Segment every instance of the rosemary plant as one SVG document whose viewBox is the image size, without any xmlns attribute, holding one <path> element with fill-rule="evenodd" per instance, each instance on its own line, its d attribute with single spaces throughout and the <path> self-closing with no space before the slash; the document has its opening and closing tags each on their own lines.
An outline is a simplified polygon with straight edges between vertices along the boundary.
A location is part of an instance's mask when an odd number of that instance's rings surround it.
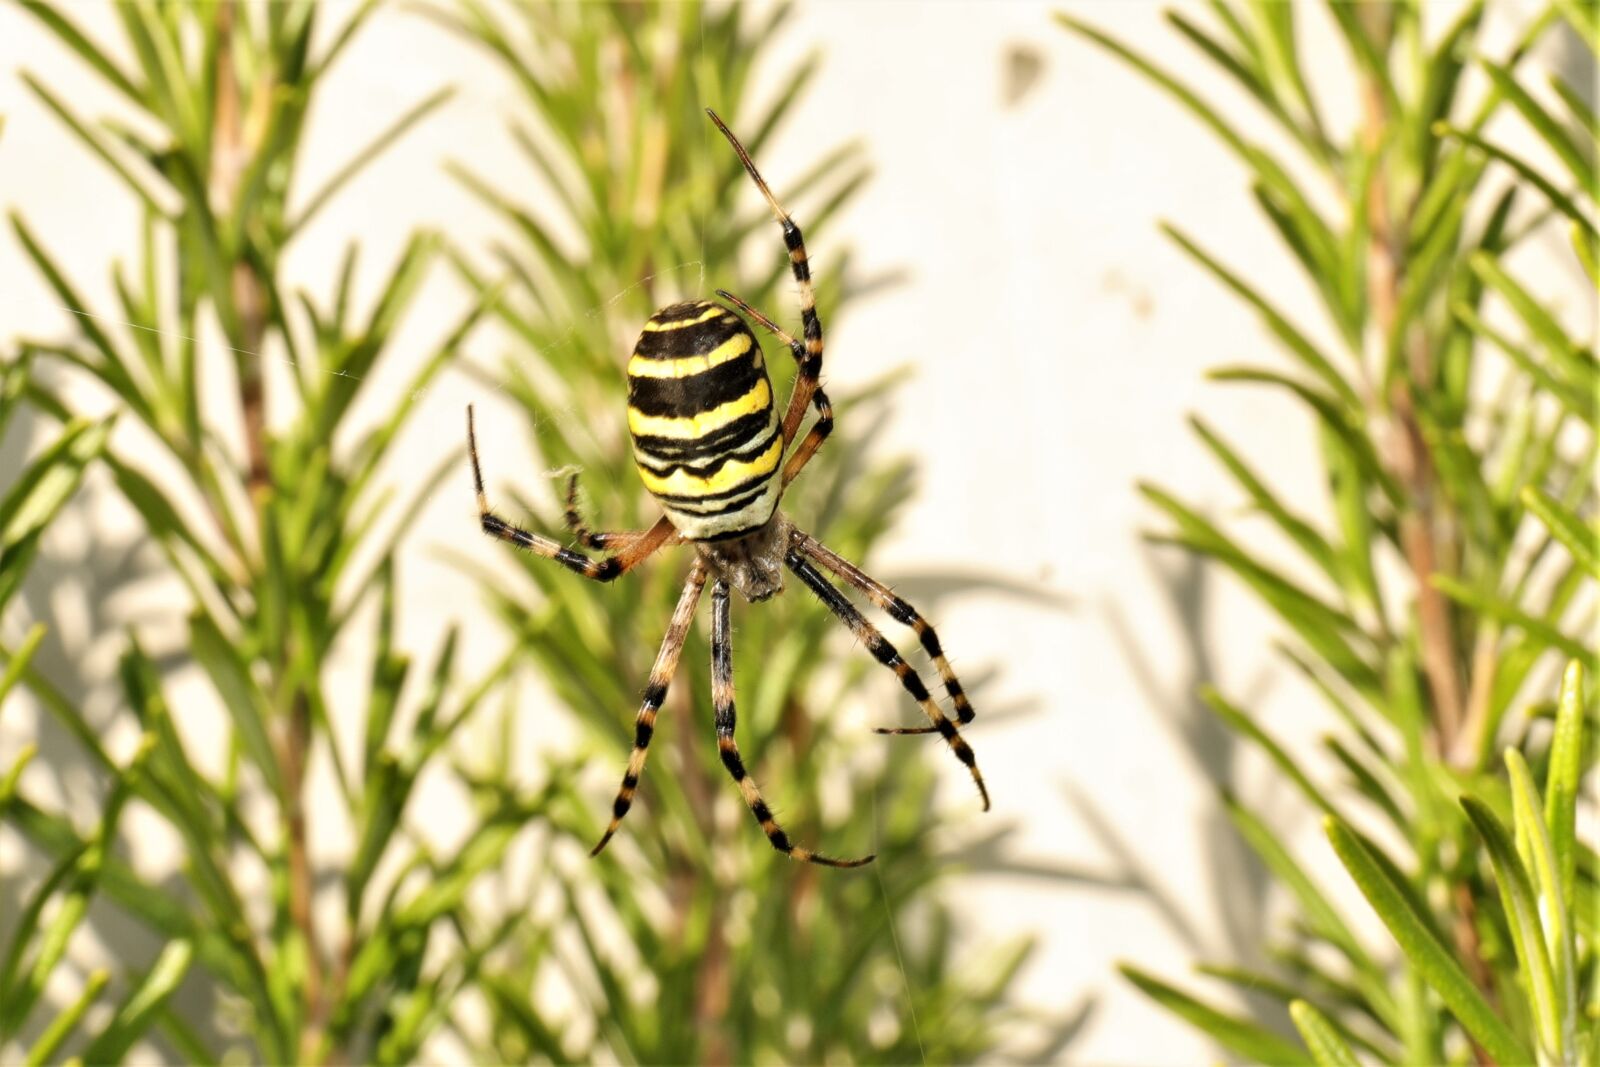
<svg viewBox="0 0 1600 1067">
<path fill-rule="evenodd" d="M 65 425 L 55 473 L 20 481 L 3 529 L 23 547 L 83 464 L 97 456 L 187 594 L 186 642 L 164 661 L 200 667 L 212 691 L 210 710 L 229 723 L 224 754 L 195 758 L 189 729 L 137 624 L 128 631 L 120 672 L 123 708 L 142 736 L 131 755 L 110 751 L 105 723 L 90 722 L 28 661 L 29 643 L 5 652 L 7 686 L 18 680 L 87 754 L 102 792 L 103 820 L 87 829 L 39 799 L 14 769 L 7 775 L 0 815 L 55 866 L 22 904 L 4 970 L 0 1042 L 31 1041 L 30 1057 L 118 1061 L 149 1032 L 177 1059 L 213 1063 L 228 1054 L 266 1062 L 410 1059 L 483 952 L 458 922 L 466 888 L 545 799 L 513 796 L 488 809 L 461 849 L 436 857 L 401 830 L 408 792 L 488 688 L 457 681 L 451 635 L 424 669 L 396 649 L 394 541 L 449 461 L 397 502 L 378 473 L 418 394 L 442 368 L 479 313 L 464 317 L 376 425 L 355 425 L 350 410 L 384 356 L 440 245 L 434 236 L 414 234 L 368 308 L 353 301 L 357 249 L 351 245 L 332 294 L 286 293 L 279 274 L 283 253 L 374 155 L 443 103 L 436 93 L 397 117 L 318 190 L 296 183 L 298 154 L 325 74 L 372 13 L 365 3 L 324 34 L 324 8 L 310 0 L 251 5 L 126 3 L 107 9 L 123 34 L 119 52 L 101 47 L 65 7 L 28 3 L 24 9 L 114 91 L 138 122 L 83 117 L 43 79 L 24 72 L 25 85 L 144 209 L 133 272 L 114 267 L 115 305 L 90 307 L 22 213 L 10 219 L 21 246 L 59 302 L 79 313 L 60 340 L 28 340 L 5 372 L 8 405 L 30 362 L 49 361 L 96 381 L 161 454 L 153 468 L 134 460 L 104 424 L 84 425 L 53 391 L 33 382 L 28 395 Z M 76 932 L 94 893 L 164 945 L 150 967 L 126 959 L 127 977 L 92 976 L 52 1023 L 35 1002 Z M 331 651 L 360 620 L 377 618 L 359 743 L 338 743 L 324 687 Z M 325 760 L 356 844 L 335 867 L 317 866 L 309 855 L 308 769 Z M 117 815 L 133 803 L 149 811 L 182 846 L 176 884 L 150 882 L 129 862 Z M 119 1009 L 83 1033 L 86 1007 L 125 985 Z M 187 971 L 203 972 L 186 1012 L 167 1000 Z M 409 732 L 392 729 L 402 702 L 415 712 Z M 343 908 L 318 907 L 317 894 L 332 885 Z M 217 380 L 229 382 L 230 405 L 211 401 Z M 268 429 L 268 400 L 285 421 Z M 6 553 L 8 576 L 27 553 Z"/>
<path fill-rule="evenodd" d="M 1270 972 L 1220 962 L 1200 968 L 1212 977 L 1281 1002 L 1275 1019 L 1246 1019 L 1129 964 L 1127 978 L 1242 1059 L 1266 1062 L 1600 1063 L 1600 867 L 1593 842 L 1576 836 L 1575 810 L 1596 758 L 1594 697 L 1583 681 L 1596 667 L 1596 402 L 1600 368 L 1593 354 L 1597 232 L 1595 116 L 1574 78 L 1535 78 L 1525 57 L 1570 26 L 1588 49 L 1579 62 L 1592 81 L 1599 28 L 1593 5 L 1560 2 L 1525 23 L 1509 50 L 1490 53 L 1480 36 L 1486 8 L 1469 2 L 1443 27 L 1424 4 L 1328 4 L 1324 13 L 1291 4 L 1214 1 L 1209 27 L 1186 10 L 1169 13 L 1170 25 L 1258 104 L 1299 158 L 1289 160 L 1245 137 L 1216 105 L 1126 45 L 1070 14 L 1063 25 L 1133 66 L 1203 121 L 1246 166 L 1263 215 L 1316 288 L 1335 347 L 1275 307 L 1271 294 L 1174 225 L 1165 228 L 1178 245 L 1261 316 L 1292 368 L 1228 366 L 1215 379 L 1277 390 L 1305 407 L 1316 424 L 1329 497 L 1326 522 L 1291 512 L 1216 429 L 1196 419 L 1198 439 L 1236 479 L 1251 505 L 1300 557 L 1298 569 L 1274 565 L 1165 489 L 1147 484 L 1143 492 L 1173 525 L 1156 540 L 1181 545 L 1235 574 L 1282 620 L 1294 637 L 1281 651 L 1335 712 L 1324 750 L 1341 775 L 1332 781 L 1289 754 L 1258 720 L 1214 690 L 1203 697 L 1229 729 L 1264 753 L 1323 822 L 1333 851 L 1395 942 L 1386 948 L 1355 932 L 1339 893 L 1315 880 L 1262 812 L 1229 793 L 1222 800 L 1238 831 L 1294 902 L 1296 920 L 1274 946 Z M 1590 296 L 1580 335 L 1518 270 L 1511 253 L 1532 234 L 1566 228 Z M 1315 17 L 1325 17 L 1346 46 L 1353 71 L 1355 128 L 1338 132 L 1323 118 L 1336 108 L 1313 88 L 1303 61 Z M 1496 116 L 1527 124 L 1544 153 L 1517 153 L 1486 132 Z M 1321 182 L 1314 196 L 1294 176 L 1303 173 Z"/>
</svg>

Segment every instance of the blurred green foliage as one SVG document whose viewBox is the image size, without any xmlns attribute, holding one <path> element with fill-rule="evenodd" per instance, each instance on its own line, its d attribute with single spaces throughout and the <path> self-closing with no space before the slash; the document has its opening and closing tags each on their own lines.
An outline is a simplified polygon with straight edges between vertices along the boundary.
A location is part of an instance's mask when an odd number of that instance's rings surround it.
<svg viewBox="0 0 1600 1067">
<path fill-rule="evenodd" d="M 957 951 L 954 912 L 938 882 L 953 866 L 947 813 L 932 804 L 939 753 L 842 723 L 874 669 L 820 607 L 796 595 L 740 615 L 741 745 L 793 835 L 839 852 L 877 851 L 875 869 L 844 876 L 786 863 L 750 822 L 715 758 L 704 638 L 691 641 L 642 797 L 619 840 L 596 862 L 583 857 L 626 754 L 631 716 L 681 574 L 670 559 L 609 587 L 509 556 L 484 575 L 483 594 L 511 636 L 509 653 L 482 677 L 463 678 L 455 627 L 421 657 L 400 646 L 396 546 L 444 477 L 467 479 L 461 448 L 396 485 L 385 466 L 421 395 L 490 314 L 513 338 L 509 358 L 485 378 L 522 407 L 536 463 L 486 455 L 490 476 L 543 490 L 530 469 L 581 466 L 594 513 L 609 527 L 639 523 L 647 503 L 627 457 L 621 357 L 655 306 L 726 285 L 782 319 L 792 314 L 781 240 L 700 108 L 722 107 L 758 157 L 819 67 L 813 55 L 759 111 L 746 88 L 788 9 L 597 4 L 455 5 L 426 12 L 486 48 L 521 90 L 524 111 L 511 128 L 544 194 L 524 202 L 462 159 L 450 169 L 506 223 L 497 245 L 471 250 L 412 233 L 365 308 L 357 301 L 358 254 L 350 245 L 330 293 L 285 292 L 283 255 L 365 165 L 447 99 L 436 92 L 396 116 L 317 189 L 298 179 L 309 115 L 332 106 L 324 77 L 378 5 L 128 1 L 111 10 L 122 39 L 102 47 L 68 4 L 22 7 L 116 96 L 120 116 L 87 117 L 43 78 L 24 72 L 26 87 L 126 189 L 142 210 L 136 260 L 111 266 L 115 302 L 93 307 L 20 211 L 10 221 L 25 255 L 75 321 L 58 339 L 26 339 L 0 368 L 0 428 L 23 400 L 61 427 L 0 495 L 0 608 L 16 588 L 43 527 L 95 466 L 137 517 L 185 599 L 180 647 L 157 650 L 139 622 L 122 635 L 118 715 L 138 726 L 127 752 L 30 662 L 43 628 L 0 650 L 0 699 L 20 685 L 92 768 L 97 821 L 41 795 L 25 777 L 29 751 L 0 774 L 0 821 L 28 842 L 45 875 L 17 893 L 0 945 L 0 1047 L 32 1061 L 118 1062 L 138 1048 L 189 1062 L 408 1062 L 449 1049 L 488 1061 L 970 1061 L 1000 1044 L 1027 941 Z M 854 559 L 869 555 L 912 489 L 910 464 L 867 460 L 890 385 L 839 398 L 842 428 L 786 504 L 796 520 Z M 382 366 L 431 266 L 447 259 L 472 291 L 471 306 L 372 423 L 351 412 Z M 866 178 L 858 150 L 843 147 L 777 184 L 815 236 Z M 534 673 L 583 734 L 579 751 L 548 756 L 530 787 L 510 761 L 519 729 L 550 717 L 515 683 Z M 69 972 L 94 907 L 149 934 L 153 957 L 82 975 Z M 412 802 L 424 774 L 447 779 L 471 799 L 471 821 L 446 849 L 413 822 Z M 170 674 L 192 666 L 225 724 L 222 752 L 200 751 L 189 706 L 174 706 Z M 122 815 L 136 809 L 176 844 L 182 863 L 160 884 L 141 874 Z M 58 388 L 67 373 L 93 381 L 120 411 L 117 422 L 77 417 Z M 819 261 L 821 308 L 828 320 L 860 289 L 842 252 Z M 327 688 L 334 667 L 368 679 L 360 701 L 331 706 Z M 308 843 L 326 824 L 349 831 L 331 857 Z M 549 493 L 515 504 L 556 529 Z M 75 999 L 50 1005 L 44 986 L 63 980 Z M 475 712 L 485 719 L 471 746 L 460 735 Z"/>
<path fill-rule="evenodd" d="M 1600 1063 L 1600 868 L 1593 843 L 1576 837 L 1576 799 L 1593 776 L 1595 704 L 1583 681 L 1596 667 L 1596 406 L 1600 399 L 1592 301 L 1597 271 L 1596 120 L 1579 75 L 1533 76 L 1524 59 L 1571 27 L 1591 86 L 1600 25 L 1593 4 L 1558 3 L 1526 20 L 1503 55 L 1485 50 L 1483 3 L 1468 3 L 1439 26 L 1430 7 L 1414 3 L 1300 5 L 1213 0 L 1206 22 L 1187 9 L 1169 12 L 1170 26 L 1251 99 L 1292 154 L 1252 140 L 1217 106 L 1141 54 L 1074 15 L 1058 16 L 1067 28 L 1128 63 L 1198 117 L 1244 164 L 1262 214 L 1314 287 L 1327 321 L 1309 331 L 1275 303 L 1272 294 L 1175 226 L 1164 227 L 1179 246 L 1259 315 L 1292 367 L 1222 367 L 1215 380 L 1280 389 L 1315 420 L 1326 478 L 1328 521 L 1296 514 L 1214 427 L 1195 419 L 1195 432 L 1298 561 L 1283 568 L 1161 487 L 1142 487 L 1172 527 L 1155 538 L 1207 557 L 1243 581 L 1295 635 L 1280 651 L 1327 700 L 1339 723 L 1322 744 L 1342 775 L 1334 782 L 1283 748 L 1261 722 L 1214 690 L 1202 695 L 1224 725 L 1266 757 L 1324 821 L 1331 848 L 1396 943 L 1381 950 L 1360 935 L 1264 813 L 1230 792 L 1222 800 L 1237 829 L 1294 903 L 1294 921 L 1274 942 L 1269 972 L 1220 962 L 1201 972 L 1281 1005 L 1264 1021 L 1231 1013 L 1130 965 L 1123 971 L 1140 989 L 1245 1061 Z M 1556 226 L 1567 231 L 1591 300 L 1581 336 L 1562 326 L 1563 313 L 1518 274 L 1517 247 Z M 1355 99 L 1339 104 L 1313 88 L 1305 60 L 1326 28 L 1348 51 Z M 1493 119 L 1522 122 L 1538 149 L 1516 152 L 1488 132 Z M 1323 118 L 1339 109 L 1357 118 L 1339 134 Z M 1560 700 L 1549 697 L 1563 663 Z"/>
</svg>

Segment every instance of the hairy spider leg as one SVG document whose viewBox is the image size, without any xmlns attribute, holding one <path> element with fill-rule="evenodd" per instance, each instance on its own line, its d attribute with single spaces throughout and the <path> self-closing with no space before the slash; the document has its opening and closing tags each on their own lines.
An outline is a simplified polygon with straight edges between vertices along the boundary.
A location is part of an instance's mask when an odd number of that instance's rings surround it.
<svg viewBox="0 0 1600 1067">
<path fill-rule="evenodd" d="M 707 578 L 707 568 L 697 560 L 686 581 L 650 674 L 635 722 L 635 740 L 620 787 L 612 807 L 612 814 L 607 829 L 591 851 L 591 856 L 598 855 L 606 846 L 630 808 L 645 765 L 657 715 L 665 699 L 694 618 L 694 614 Z"/>
<path fill-rule="evenodd" d="M 808 535 L 796 530 L 792 544 L 809 559 L 863 593 L 876 605 L 896 621 L 912 629 L 940 674 L 942 683 L 954 706 L 959 723 L 964 726 L 974 720 L 975 712 L 964 689 L 946 658 L 935 630 L 921 613 L 887 586 Z M 877 733 L 899 735 L 937 733 L 935 726 L 914 728 L 878 728 Z"/>
<path fill-rule="evenodd" d="M 787 565 L 865 645 L 874 658 L 894 672 L 904 688 L 928 717 L 934 728 L 947 743 L 961 762 L 966 765 L 980 793 L 985 811 L 989 810 L 990 802 L 985 783 L 977 766 L 974 752 L 956 728 L 933 700 L 921 678 L 890 642 L 812 565 L 798 548 L 792 548 L 786 558 Z"/>
<path fill-rule="evenodd" d="M 735 692 L 732 665 L 732 644 L 730 620 L 730 586 L 719 578 L 711 591 L 712 613 L 712 689 L 716 730 L 721 761 L 739 788 L 748 807 L 776 850 L 796 860 L 837 868 L 859 867 L 873 861 L 875 855 L 849 860 L 831 858 L 792 844 L 786 832 L 780 827 L 751 777 L 747 774 L 734 736 L 736 721 Z"/>
<path fill-rule="evenodd" d="M 473 407 L 469 405 L 467 411 L 469 450 L 481 527 L 486 534 L 530 551 L 543 558 L 551 559 L 587 578 L 602 582 L 612 581 L 641 563 L 670 540 L 675 531 L 664 516 L 651 528 L 614 555 L 596 559 L 565 547 L 553 539 L 521 529 L 494 514 L 488 503 L 476 442 Z"/>
<path fill-rule="evenodd" d="M 564 520 L 579 544 L 594 550 L 623 549 L 652 531 L 647 530 L 617 531 L 594 531 L 587 526 L 582 516 L 578 503 L 579 474 L 574 473 L 569 476 L 565 499 Z M 663 543 L 663 547 L 681 542 L 681 537 L 675 534 Z"/>
<path fill-rule="evenodd" d="M 816 310 L 815 294 L 802 232 L 776 198 L 738 139 L 715 112 L 708 108 L 706 113 L 736 151 L 745 169 L 769 205 L 780 226 L 789 256 L 792 273 L 798 286 L 804 343 L 796 355 L 799 365 L 799 374 L 782 423 L 785 447 L 791 443 L 819 385 L 824 350 L 822 328 Z"/>
<path fill-rule="evenodd" d="M 834 416 L 831 402 L 819 384 L 813 388 L 812 400 L 818 412 L 818 419 L 801 443 L 791 452 L 784 466 L 781 486 L 786 489 L 821 446 L 834 428 Z M 717 289 L 717 295 L 729 301 L 788 346 L 803 375 L 806 364 L 806 352 L 804 344 L 782 329 L 768 317 L 737 296 L 725 290 Z M 797 379 L 796 390 L 800 387 Z"/>
</svg>

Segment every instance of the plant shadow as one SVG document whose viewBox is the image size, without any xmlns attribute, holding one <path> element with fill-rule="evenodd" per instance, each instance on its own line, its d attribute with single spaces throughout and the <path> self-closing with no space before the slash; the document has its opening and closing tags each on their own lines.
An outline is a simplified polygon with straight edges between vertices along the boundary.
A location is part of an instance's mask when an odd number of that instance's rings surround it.
<svg viewBox="0 0 1600 1067">
<path fill-rule="evenodd" d="M 1194 816 L 1207 858 L 1207 893 L 1176 896 L 1166 880 L 1150 870 L 1121 831 L 1094 801 L 1068 786 L 1068 799 L 1113 865 L 1108 882 L 1143 896 L 1173 935 L 1195 956 L 1224 958 L 1252 968 L 1269 960 L 1268 930 L 1264 922 L 1273 883 L 1269 872 L 1236 830 L 1219 795 L 1248 795 L 1240 774 L 1242 744 L 1198 695 L 1218 682 L 1213 632 L 1206 619 L 1213 594 L 1214 565 L 1196 555 L 1182 552 L 1173 564 L 1162 562 L 1168 553 L 1146 546 L 1144 556 L 1182 636 L 1179 653 L 1165 670 L 1113 601 L 1103 604 L 1104 617 L 1147 706 L 1180 743 L 1198 773 L 1219 790 Z M 1290 1033 L 1281 1004 L 1247 992 L 1242 1000 L 1250 1017 L 1269 1029 Z M 1247 706 L 1262 698 L 1269 687 L 1264 673 L 1258 673 L 1243 690 L 1242 702 Z M 1251 807 L 1270 805 L 1271 797 L 1252 796 Z M 1212 901 L 1209 913 L 1196 899 Z"/>
</svg>

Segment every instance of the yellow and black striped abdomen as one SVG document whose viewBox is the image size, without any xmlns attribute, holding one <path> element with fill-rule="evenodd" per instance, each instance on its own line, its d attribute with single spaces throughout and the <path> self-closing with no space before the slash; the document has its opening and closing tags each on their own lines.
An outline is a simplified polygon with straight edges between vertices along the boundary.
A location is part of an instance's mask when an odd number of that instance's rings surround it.
<svg viewBox="0 0 1600 1067">
<path fill-rule="evenodd" d="M 779 416 L 760 348 L 752 332 L 733 311 L 709 300 L 663 307 L 646 323 L 628 365 L 629 393 L 628 419 L 637 467 L 648 490 L 660 501 L 670 521 L 683 536 L 695 541 L 737 536 L 760 528 L 772 517 L 781 486 L 777 475 L 783 447 Z"/>
</svg>

